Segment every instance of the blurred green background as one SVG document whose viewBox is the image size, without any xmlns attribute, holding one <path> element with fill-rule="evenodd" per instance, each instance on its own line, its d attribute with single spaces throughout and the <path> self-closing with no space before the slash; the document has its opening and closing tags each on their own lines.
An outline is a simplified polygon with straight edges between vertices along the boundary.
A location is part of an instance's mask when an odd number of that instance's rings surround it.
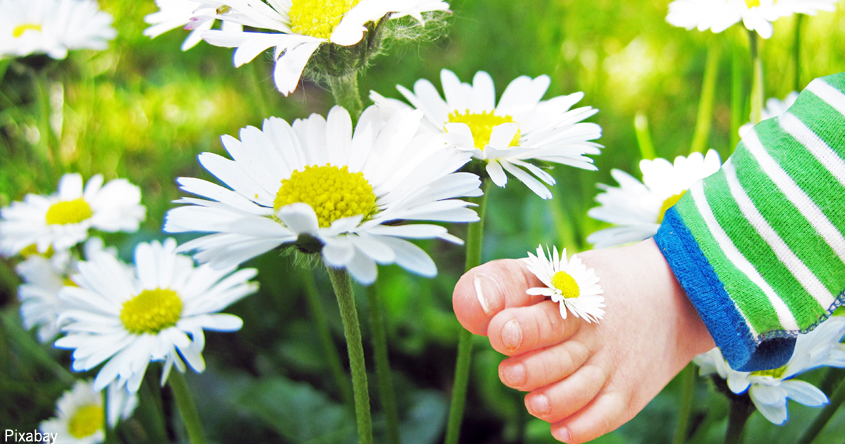
<svg viewBox="0 0 845 444">
<path fill-rule="evenodd" d="M 595 157 L 598 173 L 559 167 L 552 172 L 558 181 L 551 201 L 542 201 L 515 180 L 505 189 L 491 190 L 483 252 L 484 260 L 522 256 L 539 243 L 553 243 L 578 251 L 589 249 L 585 236 L 605 226 L 587 217 L 600 183 L 613 183 L 609 171 L 617 167 L 638 176 L 639 153 L 633 117 L 640 112 L 648 118 L 657 156 L 669 158 L 690 153 L 708 45 L 721 46 L 713 122 L 708 144 L 726 159 L 731 151 L 731 81 L 734 63 L 742 76 L 743 98 L 751 90 L 747 32 L 736 26 L 719 35 L 675 28 L 665 23 L 668 1 L 594 0 L 479 1 L 453 0 L 448 35 L 429 42 L 396 43 L 363 74 L 360 83 L 364 97 L 370 89 L 398 99 L 395 84 L 411 87 L 418 78 L 427 78 L 439 86 L 439 70 L 449 68 L 466 82 L 480 69 L 491 73 L 500 94 L 515 76 L 549 74 L 553 80 L 547 97 L 581 91 L 587 93 L 581 103 L 601 110 L 590 120 L 603 126 L 603 154 Z M 306 83 L 287 99 L 274 90 L 269 55 L 235 70 L 231 50 L 202 44 L 184 53 L 179 48 L 188 31 L 177 29 L 153 40 L 143 37 L 143 17 L 157 9 L 152 1 L 101 1 L 101 7 L 114 15 L 118 36 L 106 52 L 72 51 L 67 60 L 47 62 L 52 125 L 57 131 L 58 162 L 51 162 L 38 124 L 41 117 L 35 86 L 29 74 L 12 63 L 0 84 L 0 208 L 31 193 L 52 194 L 62 171 L 127 178 L 141 187 L 149 215 L 138 234 L 106 236 L 128 261 L 135 242 L 166 237 L 160 232 L 164 214 L 179 195 L 176 176 L 210 177 L 195 160 L 202 151 L 223 152 L 219 137 L 249 125 L 260 126 L 266 112 L 291 120 L 330 110 L 332 95 L 318 86 Z M 244 319 L 244 330 L 233 334 L 207 333 L 206 373 L 189 375 L 209 439 L 224 443 L 354 443 L 355 422 L 331 376 L 305 295 L 306 282 L 300 269 L 272 252 L 245 265 L 259 268 L 260 291 L 228 309 Z M 445 427 L 459 325 L 451 310 L 451 291 L 463 269 L 463 248 L 431 240 L 419 243 L 433 256 L 441 273 L 434 280 L 413 276 L 395 266 L 379 267 L 378 289 L 385 305 L 390 353 L 406 444 L 440 443 Z M 0 427 L 31 430 L 53 414 L 55 400 L 70 386 L 69 353 L 35 343 L 34 334 L 22 334 L 17 310 L 15 260 L 0 260 Z M 502 357 L 480 336 L 476 343 L 462 443 L 553 443 L 548 426 L 525 413 L 521 394 L 501 385 L 496 370 Z M 804 18 L 800 86 L 817 77 L 845 71 L 845 13 L 841 11 Z M 672 440 L 680 395 L 675 381 L 632 421 L 597 443 L 658 443 Z M 762 43 L 766 97 L 783 98 L 795 86 L 793 49 L 795 18 L 776 21 L 774 37 Z M 157 410 L 172 418 L 176 413 L 165 390 L 162 403 L 156 390 L 144 390 L 136 417 L 120 425 L 119 435 L 125 442 L 144 443 L 185 436 L 178 421 L 157 423 Z M 746 432 L 746 442 L 791 443 L 805 429 L 818 410 L 790 402 L 790 422 L 778 428 L 755 413 Z M 698 380 L 692 427 L 711 409 L 721 419 L 700 436 L 703 442 L 721 442 L 728 403 L 703 379 Z M 325 274 L 317 269 L 317 286 L 339 350 L 345 355 L 340 316 Z M 839 411 L 817 442 L 841 443 L 845 432 L 845 412 Z M 366 296 L 357 288 L 366 350 L 371 365 Z M 802 377 L 831 393 L 832 381 L 823 381 L 824 371 L 816 370 Z M 383 433 L 384 421 L 373 390 L 376 434 Z M 747 100 L 743 100 L 742 124 L 747 120 Z M 463 237 L 466 227 L 454 227 L 453 232 Z M 157 375 L 147 374 L 154 388 Z"/>
</svg>

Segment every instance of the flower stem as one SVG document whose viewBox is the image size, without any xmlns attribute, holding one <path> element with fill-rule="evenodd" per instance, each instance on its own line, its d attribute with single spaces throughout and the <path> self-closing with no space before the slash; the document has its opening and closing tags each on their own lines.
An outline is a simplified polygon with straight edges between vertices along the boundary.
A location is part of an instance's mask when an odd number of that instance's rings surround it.
<svg viewBox="0 0 845 444">
<path fill-rule="evenodd" d="M 361 99 L 358 84 L 357 71 L 342 77 L 327 77 L 329 86 L 337 105 L 343 106 L 349 113 L 355 123 L 363 110 L 363 105 Z"/>
<path fill-rule="evenodd" d="M 68 385 L 73 384 L 75 378 L 47 352 L 43 346 L 35 341 L 31 335 L 20 325 L 19 318 L 16 313 L 14 314 L 10 311 L 0 312 L 0 334 L 19 346 L 24 355 L 32 359 L 46 369 L 50 370 L 59 380 Z"/>
<path fill-rule="evenodd" d="M 398 413 L 389 360 L 387 344 L 385 323 L 383 315 L 382 305 L 377 286 L 374 284 L 366 288 L 369 306 L 370 320 L 372 332 L 372 342 L 375 360 L 376 380 L 379 387 L 379 394 L 382 407 L 385 415 L 387 430 L 387 442 L 391 444 L 400 444 L 401 440 L 400 435 Z"/>
<path fill-rule="evenodd" d="M 320 300 L 314 276 L 312 270 L 307 270 L 303 275 L 306 295 L 309 307 L 311 311 L 319 332 L 323 350 L 338 389 L 345 404 L 354 412 L 354 404 L 351 386 L 344 370 L 340 355 L 334 343 L 328 321 L 323 304 Z"/>
<path fill-rule="evenodd" d="M 641 155 L 641 159 L 654 159 L 656 155 L 653 143 L 649 129 L 648 118 L 644 113 L 638 112 L 635 117 L 635 131 Z"/>
<path fill-rule="evenodd" d="M 696 125 L 691 146 L 691 153 L 704 151 L 707 145 L 712 122 L 716 83 L 718 76 L 718 70 L 721 52 L 721 42 L 716 39 L 711 39 L 708 49 L 708 53 L 703 80 Z"/>
<path fill-rule="evenodd" d="M 742 90 L 742 62 L 740 54 L 738 50 L 734 50 L 732 56 L 731 102 L 731 120 L 730 145 L 731 149 L 737 146 L 740 140 L 739 130 L 744 120 L 743 111 L 743 102 L 744 96 Z"/>
<path fill-rule="evenodd" d="M 367 377 L 362 340 L 357 311 L 355 304 L 351 277 L 345 269 L 338 269 L 327 266 L 330 279 L 337 298 L 345 333 L 352 376 L 352 381 L 356 415 L 358 426 L 359 444 L 373 444 L 373 436 Z"/>
<path fill-rule="evenodd" d="M 184 375 L 178 371 L 172 371 L 168 377 L 168 381 L 178 408 L 182 420 L 186 427 L 190 444 L 205 444 L 206 440 L 196 406 L 188 388 Z"/>
<path fill-rule="evenodd" d="M 673 444 L 681 444 L 687 441 L 689 423 L 692 411 L 697 366 L 691 363 L 683 370 L 682 379 L 682 384 L 681 401 L 679 410 L 677 427 L 673 441 Z"/>
<path fill-rule="evenodd" d="M 793 54 L 794 58 L 794 84 L 793 91 L 801 91 L 801 38 L 801 31 L 804 14 L 797 14 L 795 22 Z"/>
<path fill-rule="evenodd" d="M 804 433 L 798 442 L 800 444 L 810 444 L 816 437 L 839 408 L 845 401 L 845 379 L 842 379 L 830 399 L 830 403 L 822 410 L 810 426 Z"/>
<path fill-rule="evenodd" d="M 461 328 L 458 340 L 458 349 L 452 395 L 445 444 L 457 444 L 466 400 L 472 352 L 472 333 Z M 484 178 L 481 187 L 483 195 L 472 200 L 478 205 L 476 209 L 480 221 L 469 224 L 467 233 L 465 270 L 467 271 L 481 264 L 481 251 L 483 236 L 483 224 L 490 179 Z"/>
<path fill-rule="evenodd" d="M 764 102 L 763 68 L 758 45 L 758 34 L 754 31 L 749 31 L 750 50 L 752 59 L 752 65 L 753 73 L 751 93 L 751 108 L 750 119 L 751 123 L 757 125 L 762 119 L 762 113 Z"/>
<path fill-rule="evenodd" d="M 51 163 L 55 171 L 59 174 L 61 173 L 61 162 L 59 148 L 58 144 L 55 140 L 50 122 L 51 117 L 50 90 L 49 77 L 46 69 L 36 75 L 35 82 L 39 107 L 39 121 L 38 126 L 39 136 L 38 143 L 40 154 Z"/>
<path fill-rule="evenodd" d="M 730 397 L 731 404 L 730 409 L 730 414 L 724 444 L 738 444 L 742 442 L 742 436 L 746 422 L 754 410 L 754 406 L 751 402 L 747 394 L 738 396 Z"/>
</svg>

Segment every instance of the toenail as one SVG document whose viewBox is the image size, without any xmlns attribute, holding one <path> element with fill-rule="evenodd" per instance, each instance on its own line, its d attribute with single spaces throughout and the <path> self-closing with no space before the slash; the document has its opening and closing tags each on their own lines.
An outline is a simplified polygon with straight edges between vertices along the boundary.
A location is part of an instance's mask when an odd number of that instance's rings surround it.
<svg viewBox="0 0 845 444">
<path fill-rule="evenodd" d="M 556 439 L 565 443 L 571 443 L 572 441 L 570 432 L 564 427 L 560 427 L 554 431 L 553 435 L 554 435 Z"/>
<path fill-rule="evenodd" d="M 551 408 L 548 397 L 543 394 L 539 394 L 532 397 L 530 401 L 531 409 L 535 415 L 542 416 L 546 416 L 551 412 Z"/>
<path fill-rule="evenodd" d="M 509 350 L 515 350 L 520 347 L 523 338 L 521 328 L 518 321 L 516 319 L 512 319 L 504 324 L 501 335 L 502 335 L 502 341 L 505 348 Z"/>
<path fill-rule="evenodd" d="M 502 371 L 504 378 L 509 386 L 516 387 L 520 387 L 526 383 L 526 374 L 524 365 L 521 363 L 517 363 L 517 364 L 505 366 L 503 367 Z"/>
<path fill-rule="evenodd" d="M 489 316 L 501 311 L 504 306 L 504 297 L 503 292 L 498 282 L 490 276 L 482 273 L 477 273 L 474 278 L 474 285 L 477 297 L 482 308 L 485 314 Z"/>
</svg>

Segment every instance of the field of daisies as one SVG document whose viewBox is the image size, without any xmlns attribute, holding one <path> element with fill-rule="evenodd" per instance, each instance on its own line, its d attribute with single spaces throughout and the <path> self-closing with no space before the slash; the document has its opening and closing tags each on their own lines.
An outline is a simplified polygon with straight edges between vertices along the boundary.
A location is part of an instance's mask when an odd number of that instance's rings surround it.
<svg viewBox="0 0 845 444">
<path fill-rule="evenodd" d="M 452 310 L 452 290 L 465 269 L 495 258 L 525 258 L 540 245 L 576 252 L 623 245 L 653 236 L 665 213 L 695 181 L 716 171 L 751 123 L 779 115 L 812 79 L 845 71 L 845 6 L 835 0 L 515 1 L 497 0 L 239 0 L 202 2 L 187 0 L 0 0 L 0 430 L 6 442 L 121 443 L 332 443 L 445 444 L 554 443 L 548 424 L 527 414 L 520 394 L 499 382 L 498 364 L 504 357 L 461 328 Z M 733 372 L 717 350 L 699 356 L 632 421 L 595 443 L 691 442 L 841 443 L 845 432 L 845 317 L 835 316 L 797 345 L 791 363 L 772 372 Z M 601 320 L 601 295 L 568 310 L 584 319 Z M 547 294 L 561 297 L 556 283 Z"/>
</svg>

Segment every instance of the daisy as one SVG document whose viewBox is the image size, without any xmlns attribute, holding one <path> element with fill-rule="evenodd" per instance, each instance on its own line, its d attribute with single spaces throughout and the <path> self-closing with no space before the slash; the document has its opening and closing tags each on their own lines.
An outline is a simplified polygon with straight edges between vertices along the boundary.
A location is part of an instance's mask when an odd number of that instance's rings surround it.
<svg viewBox="0 0 845 444">
<path fill-rule="evenodd" d="M 618 188 L 599 183 L 598 187 L 603 191 L 596 196 L 596 201 L 601 205 L 588 211 L 588 216 L 617 226 L 600 230 L 588 236 L 587 241 L 594 244 L 595 248 L 604 248 L 622 245 L 647 239 L 657 233 L 666 211 L 678 202 L 692 184 L 716 172 L 720 167 L 721 162 L 718 153 L 710 149 L 705 156 L 699 153 L 693 153 L 689 157 L 679 156 L 675 158 L 674 165 L 665 159 L 643 160 L 639 163 L 643 178 L 642 182 L 625 172 L 617 169 L 611 170 L 611 176 L 619 183 Z"/>
<path fill-rule="evenodd" d="M 208 266 L 195 267 L 190 257 L 176 254 L 176 240 L 168 239 L 162 244 L 157 242 L 137 244 L 133 269 L 128 269 L 114 256 L 103 254 L 78 264 L 79 273 L 71 277 L 76 286 L 65 286 L 58 295 L 70 308 L 60 316 L 61 331 L 68 334 L 55 342 L 57 348 L 74 349 L 72 369 L 76 371 L 87 371 L 105 362 L 94 382 L 94 388 L 100 390 L 115 380 L 133 393 L 137 392 L 150 361 L 165 361 L 161 382 L 165 382 L 173 364 L 181 373 L 186 370 L 183 360 L 195 371 L 202 372 L 205 366 L 201 353 L 205 343 L 203 329 L 218 331 L 236 331 L 242 327 L 241 319 L 233 315 L 216 313 L 232 303 L 256 291 L 258 285 L 247 281 L 257 273 L 253 268 L 233 272 L 232 268 L 216 270 Z"/>
<path fill-rule="evenodd" d="M 741 21 L 749 31 L 755 31 L 763 38 L 770 38 L 773 33 L 772 23 L 779 18 L 799 13 L 810 15 L 815 15 L 819 10 L 834 11 L 838 0 L 676 0 L 669 5 L 669 13 L 666 19 L 670 24 L 688 29 L 696 28 L 700 31 L 710 30 L 715 33 L 719 33 Z"/>
<path fill-rule="evenodd" d="M 100 11 L 96 1 L 92 0 L 0 0 L 0 59 L 8 57 L 20 57 L 32 54 L 44 53 L 55 59 L 64 59 L 67 55 L 68 50 L 79 49 L 91 49 L 102 50 L 108 47 L 107 41 L 113 39 L 117 33 L 112 27 L 113 18 L 109 13 Z"/>
<path fill-rule="evenodd" d="M 141 190 L 124 179 L 114 179 L 103 185 L 103 175 L 94 175 L 84 188 L 81 174 L 64 174 L 59 183 L 58 193 L 47 196 L 30 194 L 25 197 L 23 202 L 15 202 L 0 211 L 0 254 L 7 257 L 18 253 L 34 244 L 38 253 L 45 253 L 51 246 L 55 251 L 65 250 L 86 239 L 91 228 L 106 232 L 134 232 L 145 218 L 146 208 L 140 204 Z"/>
<path fill-rule="evenodd" d="M 50 443 L 63 444 L 94 444 L 103 442 L 105 438 L 104 426 L 107 418 L 109 427 L 115 427 L 119 418 L 126 419 L 133 413 L 138 401 L 136 395 L 127 393 L 115 384 L 111 384 L 108 389 L 108 399 L 109 411 L 107 416 L 104 408 L 102 392 L 95 389 L 91 381 L 77 381 L 71 390 L 65 392 L 57 402 L 55 417 L 42 422 L 39 427 L 42 433 L 50 435 Z"/>
<path fill-rule="evenodd" d="M 49 257 L 35 254 L 28 257 L 16 267 L 16 272 L 20 275 L 24 282 L 18 289 L 18 296 L 21 301 L 20 311 L 23 324 L 27 330 L 38 327 L 38 338 L 43 343 L 52 340 L 59 332 L 59 327 L 57 323 L 58 316 L 67 308 L 66 304 L 58 298 L 59 291 L 66 285 L 75 285 L 68 277 L 76 271 L 77 258 L 68 251 L 64 251 Z M 90 238 L 85 245 L 85 256 L 89 260 L 98 254 L 110 254 L 116 257 L 116 249 L 105 249 L 101 238 Z"/>
<path fill-rule="evenodd" d="M 222 3 L 185 0 L 156 0 L 159 11 L 148 15 L 143 19 L 151 26 L 144 31 L 143 35 L 153 38 L 176 28 L 183 27 L 192 31 L 183 43 L 181 48 L 184 52 L 192 48 L 202 40 L 202 33 L 211 29 L 216 20 L 209 17 L 226 11 L 226 6 Z M 241 32 L 243 28 L 240 24 L 222 21 L 222 30 L 229 32 Z M 202 20 L 194 17 L 204 17 Z"/>
<path fill-rule="evenodd" d="M 232 266 L 282 245 L 295 243 L 308 252 L 320 252 L 326 264 L 334 268 L 345 268 L 359 282 L 370 285 L 377 276 L 376 263 L 385 264 L 395 263 L 408 270 L 426 276 L 435 276 L 436 266 L 423 250 L 404 239 L 439 238 L 456 243 L 462 243 L 442 226 L 424 224 L 404 225 L 401 221 L 475 222 L 479 217 L 460 197 L 481 195 L 479 179 L 475 174 L 454 172 L 469 161 L 470 155 L 446 147 L 426 135 L 415 137 L 423 113 L 408 111 L 398 114 L 385 122 L 374 105 L 364 111 L 353 133 L 351 118 L 344 108 L 335 106 L 326 119 L 316 114 L 304 120 L 296 120 L 292 126 L 280 118 L 265 119 L 262 131 L 252 126 L 241 130 L 240 140 L 225 135 L 221 141 L 234 161 L 209 152 L 199 155 L 200 164 L 230 188 L 193 178 L 176 179 L 183 190 L 202 198 L 183 198 L 176 203 L 188 204 L 168 211 L 164 227 L 167 232 L 200 232 L 213 233 L 184 244 L 180 251 L 196 250 L 195 258 L 216 267 Z"/>
<path fill-rule="evenodd" d="M 434 0 L 340 0 L 331 2 L 312 0 L 270 0 L 266 3 L 252 0 L 231 0 L 226 2 L 227 8 L 219 9 L 216 14 L 201 19 L 214 18 L 268 31 L 266 32 L 219 30 L 210 30 L 202 33 L 202 38 L 212 45 L 237 48 L 233 61 L 237 67 L 249 62 L 267 49 L 273 47 L 275 61 L 274 80 L 279 91 L 285 95 L 295 90 L 304 69 L 312 55 L 322 44 L 329 43 L 347 47 L 355 45 L 362 41 L 368 24 L 375 23 L 385 16 L 392 19 L 411 15 L 422 23 L 422 12 L 447 10 L 449 6 L 446 2 Z"/>
<path fill-rule="evenodd" d="M 808 406 L 817 407 L 828 403 L 828 398 L 822 391 L 807 382 L 791 379 L 795 376 L 811 369 L 822 366 L 845 367 L 845 345 L 840 343 L 845 331 L 845 317 L 832 316 L 812 331 L 798 336 L 792 358 L 785 366 L 772 370 L 750 372 L 739 372 L 730 368 L 718 348 L 696 357 L 693 361 L 700 366 L 700 375 L 717 374 L 727 381 L 728 388 L 734 393 L 739 394 L 747 392 L 756 408 L 772 423 L 780 425 L 788 420 L 787 398 Z"/>
<path fill-rule="evenodd" d="M 598 322 L 604 315 L 604 297 L 600 295 L 604 292 L 599 284 L 599 280 L 593 269 L 588 269 L 582 262 L 580 258 L 574 255 L 567 261 L 566 248 L 560 256 L 555 246 L 551 252 L 544 251 L 541 244 L 535 256 L 529 252 L 529 257 L 524 259 L 528 268 L 545 286 L 527 289 L 528 295 L 541 295 L 550 297 L 553 302 L 560 304 L 560 314 L 564 320 L 567 316 L 567 308 L 575 316 L 590 322 Z"/>
<path fill-rule="evenodd" d="M 424 79 L 416 81 L 413 93 L 400 85 L 396 87 L 413 107 L 425 112 L 428 130 L 447 134 L 447 140 L 457 148 L 472 153 L 473 157 L 485 163 L 486 172 L 497 186 L 504 187 L 508 179 L 506 172 L 514 176 L 542 198 L 549 199 L 553 195 L 539 180 L 553 186 L 555 179 L 536 165 L 534 161 L 546 161 L 591 170 L 597 169 L 585 154 L 600 154 L 600 145 L 589 141 L 601 137 L 601 126 L 581 121 L 599 112 L 591 107 L 583 107 L 572 110 L 572 106 L 583 98 L 583 92 L 541 100 L 550 85 L 550 77 L 545 75 L 532 79 L 526 76 L 519 77 L 510 83 L 497 104 L 493 81 L 488 73 L 481 71 L 476 73 L 472 84 L 462 83 L 453 72 L 445 69 L 440 72 L 445 101 L 432 83 Z M 387 99 L 372 91 L 371 98 L 378 106 L 394 111 L 412 108 L 396 99 Z"/>
<path fill-rule="evenodd" d="M 765 120 L 779 116 L 787 111 L 795 102 L 798 96 L 798 92 L 791 92 L 782 100 L 775 98 L 769 98 L 766 102 L 766 106 L 761 112 L 761 120 Z M 745 135 L 754 125 L 750 122 L 741 126 L 739 130 L 740 137 L 744 137 Z"/>
</svg>

